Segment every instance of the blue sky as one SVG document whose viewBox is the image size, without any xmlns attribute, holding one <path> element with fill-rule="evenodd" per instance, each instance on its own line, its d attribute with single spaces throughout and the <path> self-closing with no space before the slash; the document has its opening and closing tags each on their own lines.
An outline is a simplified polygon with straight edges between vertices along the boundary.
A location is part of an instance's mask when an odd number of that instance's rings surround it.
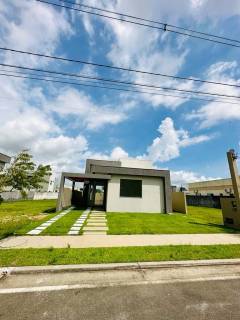
<svg viewBox="0 0 240 320">
<path fill-rule="evenodd" d="M 179 184 L 214 177 L 224 177 L 229 176 L 225 153 L 230 147 L 239 151 L 240 119 L 240 105 L 221 102 L 210 102 L 116 91 L 26 80 L 0 76 L 0 151 L 13 155 L 25 148 L 30 149 L 36 161 L 50 163 L 57 172 L 64 170 L 83 171 L 85 158 L 116 159 L 124 157 L 137 157 L 141 159 L 150 159 L 156 167 L 170 169 L 173 183 Z M 198 78 L 230 83 L 240 83 L 239 49 L 167 33 L 160 31 L 57 8 L 31 0 L 16 0 L 6 1 L 0 0 L 0 45 L 7 47 L 124 67 L 174 75 Z M 240 24 L 240 4 L 238 0 L 172 0 L 168 1 L 148 0 L 86 1 L 87 4 L 168 23 L 201 31 L 238 39 Z M 240 93 L 238 88 L 210 85 L 117 71 L 78 64 L 57 62 L 53 60 L 3 52 L 0 52 L 0 60 L 4 63 L 90 75 L 192 90 L 201 90 L 236 95 Z"/>
</svg>

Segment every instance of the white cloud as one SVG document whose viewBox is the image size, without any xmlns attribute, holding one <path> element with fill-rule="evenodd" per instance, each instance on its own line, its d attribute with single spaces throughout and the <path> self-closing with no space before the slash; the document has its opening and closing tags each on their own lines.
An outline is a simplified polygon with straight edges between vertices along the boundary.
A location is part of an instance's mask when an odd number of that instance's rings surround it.
<svg viewBox="0 0 240 320">
<path fill-rule="evenodd" d="M 239 105 L 236 99 L 232 98 L 227 100 L 234 103 L 232 104 L 225 103 L 223 99 L 217 98 L 223 101 L 221 102 L 210 102 L 191 112 L 190 114 L 186 115 L 186 119 L 190 120 L 195 119 L 200 122 L 199 128 L 205 128 L 210 127 L 224 121 L 235 120 L 240 120 L 240 110 Z M 220 61 L 210 66 L 206 73 L 209 80 L 217 82 L 224 82 L 230 84 L 234 83 L 240 85 L 240 71 L 239 64 L 235 61 Z M 205 84 L 200 87 L 200 90 L 210 92 L 219 92 L 223 94 L 235 96 L 240 96 L 240 88 L 234 87 L 214 85 L 212 84 Z"/>
<path fill-rule="evenodd" d="M 172 185 L 183 186 L 187 186 L 188 183 L 199 181 L 203 181 L 215 179 L 217 178 L 207 177 L 191 171 L 187 171 L 181 170 L 177 171 L 171 170 L 170 173 L 171 177 L 171 181 Z"/>
<path fill-rule="evenodd" d="M 29 110 L 17 114 L 16 118 L 10 120 L 0 126 L 0 146 L 5 150 L 12 152 L 16 152 L 22 149 L 27 148 L 31 145 L 37 140 L 39 136 L 42 136 L 51 131 L 54 131 L 54 124 L 45 117 L 41 115 L 41 113 L 36 110 Z"/>
<path fill-rule="evenodd" d="M 189 38 L 177 36 L 174 39 L 175 46 L 173 46 L 172 38 L 169 33 L 118 21 L 99 17 L 92 20 L 99 19 L 107 26 L 103 35 L 104 40 L 111 38 L 111 46 L 107 56 L 114 65 L 128 67 L 162 73 L 177 75 L 181 70 L 184 64 L 189 51 L 188 46 Z M 204 24 L 206 22 L 210 26 L 214 27 L 220 22 L 234 15 L 240 14 L 240 5 L 238 0 L 233 0 L 230 7 L 228 0 L 222 0 L 219 6 L 219 0 L 206 1 L 208 0 L 172 0 L 170 5 L 168 0 L 159 1 L 153 0 L 146 1 L 142 0 L 101 1 L 91 0 L 89 4 L 119 12 L 125 13 L 158 21 L 162 21 L 171 24 L 181 25 L 181 21 L 185 19 L 192 26 L 196 25 L 196 31 L 198 23 Z M 189 90 L 197 87 L 191 82 L 173 81 L 166 78 L 160 78 L 139 75 L 132 75 L 128 74 L 127 78 L 137 82 L 147 82 L 162 86 L 175 87 Z M 143 94 L 139 98 L 155 107 L 164 106 L 168 108 L 174 109 L 186 102 L 188 98 L 171 97 L 155 95 Z M 172 92 L 165 92 L 165 94 L 175 94 Z"/>
<path fill-rule="evenodd" d="M 167 161 L 175 158 L 179 156 L 181 148 L 200 143 L 201 142 L 207 141 L 212 138 L 206 135 L 202 135 L 193 137 L 190 137 L 188 131 L 182 129 L 178 130 L 175 129 L 173 120 L 167 116 L 161 123 L 158 129 L 160 136 L 154 139 L 152 144 L 147 148 L 147 153 L 146 157 L 150 159 L 154 162 L 160 161 L 161 162 Z"/>
<path fill-rule="evenodd" d="M 89 96 L 82 92 L 74 89 L 66 88 L 64 92 L 59 94 L 54 100 L 46 102 L 46 110 L 51 110 L 64 117 L 74 115 L 75 119 L 75 125 L 78 123 L 85 126 L 91 130 L 95 130 L 100 128 L 107 124 L 117 124 L 126 119 L 126 114 L 119 109 L 121 108 L 111 106 L 99 105 L 95 104 Z"/>
<path fill-rule="evenodd" d="M 69 36 L 74 32 L 67 21 L 67 17 L 63 11 L 59 11 L 44 4 L 27 0 L 19 1 L 10 0 L 6 2 L 4 7 L 0 10 L 0 29 L 4 30 L 0 39 L 1 45 L 7 47 L 38 52 L 43 52 L 46 54 L 52 54 L 59 43 L 61 36 Z M 45 64 L 49 62 L 49 60 L 29 56 L 21 54 L 6 53 L 4 57 L 5 62 L 12 63 L 19 63 L 33 65 Z M 17 12 L 17 16 L 10 13 L 12 12 Z"/>
<path fill-rule="evenodd" d="M 112 151 L 110 157 L 111 159 L 118 160 L 122 158 L 128 158 L 129 155 L 128 154 L 125 150 L 118 146 L 119 147 L 115 147 Z"/>
</svg>

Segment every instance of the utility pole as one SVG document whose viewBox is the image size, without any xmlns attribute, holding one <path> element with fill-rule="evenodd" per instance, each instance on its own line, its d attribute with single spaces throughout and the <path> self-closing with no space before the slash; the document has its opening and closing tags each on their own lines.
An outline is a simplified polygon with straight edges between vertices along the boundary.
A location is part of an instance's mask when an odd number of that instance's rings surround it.
<svg viewBox="0 0 240 320">
<path fill-rule="evenodd" d="M 230 149 L 227 153 L 227 155 L 231 177 L 233 188 L 235 198 L 237 206 L 237 207 L 240 211 L 240 183 L 237 165 L 237 159 L 238 157 L 233 149 Z"/>
<path fill-rule="evenodd" d="M 240 229 L 240 182 L 238 173 L 237 162 L 237 158 L 238 158 L 234 150 L 230 149 L 227 153 L 228 162 L 229 166 L 234 194 L 234 198 L 228 197 L 220 198 L 221 205 L 224 225 L 233 228 Z"/>
</svg>

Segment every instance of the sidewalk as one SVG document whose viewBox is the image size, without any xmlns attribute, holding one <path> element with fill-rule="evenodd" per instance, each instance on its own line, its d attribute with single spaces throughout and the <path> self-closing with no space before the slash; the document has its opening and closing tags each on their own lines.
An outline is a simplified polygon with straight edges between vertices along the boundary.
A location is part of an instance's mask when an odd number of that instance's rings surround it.
<svg viewBox="0 0 240 320">
<path fill-rule="evenodd" d="M 139 246 L 153 246 L 176 245 L 206 245 L 229 244 L 240 244 L 240 234 L 194 234 L 148 235 L 93 235 L 71 236 L 26 236 L 10 237 L 0 241 L 0 248 L 47 248 L 51 247 L 58 248 L 64 248 L 69 246 L 72 248 L 106 247 L 116 247 Z"/>
</svg>

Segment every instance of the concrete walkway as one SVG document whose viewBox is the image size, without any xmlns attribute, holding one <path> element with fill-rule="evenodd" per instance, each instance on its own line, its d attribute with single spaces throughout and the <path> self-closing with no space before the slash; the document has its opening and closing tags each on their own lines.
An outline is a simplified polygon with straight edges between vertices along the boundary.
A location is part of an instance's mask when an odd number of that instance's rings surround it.
<svg viewBox="0 0 240 320">
<path fill-rule="evenodd" d="M 92 211 L 88 217 L 86 226 L 83 227 L 83 235 L 106 235 L 108 230 L 107 225 L 106 213 L 102 211 Z"/>
<path fill-rule="evenodd" d="M 90 208 L 89 208 L 85 210 L 82 214 L 75 222 L 72 226 L 68 233 L 70 235 L 78 235 L 87 218 L 89 213 L 90 213 Z"/>
<path fill-rule="evenodd" d="M 61 212 L 61 213 L 46 221 L 39 226 L 35 228 L 27 233 L 29 235 L 39 235 L 39 234 L 50 226 L 58 220 L 73 210 L 73 207 L 70 207 L 70 208 L 66 210 Z"/>
<path fill-rule="evenodd" d="M 206 245 L 229 244 L 240 244 L 240 234 L 175 234 L 169 235 L 164 235 L 93 235 L 71 236 L 26 236 L 10 237 L 0 241 L 0 248 L 47 248 L 51 247 L 58 248 L 62 248 L 70 246 L 72 248 L 105 247 L 116 247 L 139 246 L 152 246 L 175 245 Z"/>
</svg>

